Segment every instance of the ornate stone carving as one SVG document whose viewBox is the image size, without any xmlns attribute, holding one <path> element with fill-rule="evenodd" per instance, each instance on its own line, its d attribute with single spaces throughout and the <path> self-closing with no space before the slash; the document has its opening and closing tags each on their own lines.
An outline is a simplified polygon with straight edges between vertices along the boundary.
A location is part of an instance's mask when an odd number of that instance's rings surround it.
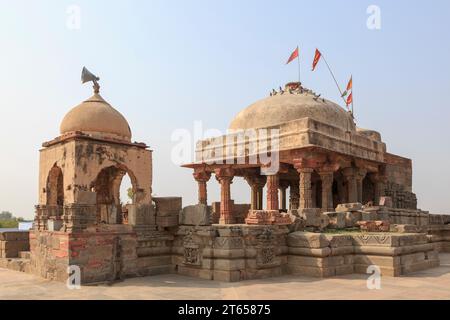
<svg viewBox="0 0 450 320">
<path fill-rule="evenodd" d="M 257 236 L 257 243 L 258 241 L 257 250 L 257 265 L 261 266 L 270 265 L 274 263 L 276 258 L 275 243 L 276 238 L 275 237 L 272 230 L 267 227 L 261 234 Z"/>
<path fill-rule="evenodd" d="M 198 183 L 198 203 L 201 204 L 207 204 L 207 183 L 209 180 L 211 176 L 211 172 L 207 172 L 204 170 L 198 170 L 193 173 L 194 178 Z"/>
<path fill-rule="evenodd" d="M 363 231 L 372 232 L 389 232 L 390 230 L 390 222 L 388 221 L 360 221 L 356 224 L 359 225 L 361 230 Z"/>
<path fill-rule="evenodd" d="M 277 210 L 250 210 L 248 215 L 245 220 L 246 224 L 266 225 L 270 225 L 274 224 L 279 225 L 288 225 L 292 223 L 292 221 L 289 215 L 285 213 L 281 213 Z"/>
<path fill-rule="evenodd" d="M 232 182 L 234 175 L 234 169 L 226 167 L 228 168 L 220 168 L 215 170 L 216 178 L 219 182 L 221 186 L 221 198 L 220 211 L 221 213 L 219 223 L 222 224 L 231 224 L 235 222 L 232 215 L 232 207 L 230 191 L 230 186 Z"/>
<path fill-rule="evenodd" d="M 200 253 L 199 245 L 194 241 L 194 235 L 192 230 L 187 230 L 186 233 L 185 237 L 183 239 L 184 257 L 184 259 L 183 263 L 189 265 L 199 265 L 201 264 Z"/>
<path fill-rule="evenodd" d="M 278 191 L 279 183 L 278 176 L 277 174 L 273 175 L 268 175 L 267 178 L 267 210 L 279 210 Z"/>
</svg>

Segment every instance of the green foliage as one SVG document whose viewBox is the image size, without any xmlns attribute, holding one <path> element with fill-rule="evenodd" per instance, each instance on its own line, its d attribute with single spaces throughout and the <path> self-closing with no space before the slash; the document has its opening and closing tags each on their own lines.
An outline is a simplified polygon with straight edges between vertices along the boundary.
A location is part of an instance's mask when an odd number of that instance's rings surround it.
<svg viewBox="0 0 450 320">
<path fill-rule="evenodd" d="M 131 187 L 127 189 L 127 194 L 129 199 L 132 200 L 133 200 L 134 194 L 134 192 L 132 188 Z"/>
<path fill-rule="evenodd" d="M 12 220 L 0 220 L 0 228 L 17 228 L 18 226 L 18 221 L 14 219 L 10 219 Z"/>
<path fill-rule="evenodd" d="M 25 219 L 21 217 L 17 218 L 10 212 L 6 211 L 2 211 L 0 214 L 0 228 L 17 228 L 19 223 L 25 221 Z"/>
<path fill-rule="evenodd" d="M 0 220 L 12 220 L 13 218 L 13 214 L 10 212 L 6 211 L 2 211 L 0 214 Z"/>
</svg>

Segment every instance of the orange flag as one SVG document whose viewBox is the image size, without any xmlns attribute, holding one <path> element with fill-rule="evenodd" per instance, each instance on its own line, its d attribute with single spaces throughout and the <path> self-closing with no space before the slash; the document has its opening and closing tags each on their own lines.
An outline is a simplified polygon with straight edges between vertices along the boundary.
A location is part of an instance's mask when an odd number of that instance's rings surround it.
<svg viewBox="0 0 450 320">
<path fill-rule="evenodd" d="M 352 90 L 352 75 L 349 81 L 347 86 L 346 91 L 348 91 Z"/>
<path fill-rule="evenodd" d="M 316 49 L 313 63 L 312 67 L 312 71 L 314 71 L 321 57 L 321 54 L 319 50 L 317 49 Z"/>
<path fill-rule="evenodd" d="M 299 48 L 297 47 L 292 53 L 289 58 L 286 64 L 288 64 L 294 60 L 295 59 L 299 57 Z"/>
<path fill-rule="evenodd" d="M 347 107 L 351 104 L 352 104 L 353 101 L 352 94 L 351 92 L 347 98 L 346 103 Z"/>
</svg>

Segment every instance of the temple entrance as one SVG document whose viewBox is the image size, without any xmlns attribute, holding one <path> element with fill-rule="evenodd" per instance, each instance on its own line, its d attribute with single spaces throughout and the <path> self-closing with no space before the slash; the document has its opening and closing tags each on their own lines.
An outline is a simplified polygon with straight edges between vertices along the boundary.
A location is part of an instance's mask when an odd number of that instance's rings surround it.
<svg viewBox="0 0 450 320">
<path fill-rule="evenodd" d="M 92 191 L 96 192 L 97 196 L 97 222 L 107 224 L 128 224 L 128 211 L 127 206 L 134 204 L 135 192 L 136 188 L 131 177 L 127 172 L 125 168 L 120 168 L 115 166 L 111 166 L 103 169 L 98 175 L 92 186 Z"/>
</svg>

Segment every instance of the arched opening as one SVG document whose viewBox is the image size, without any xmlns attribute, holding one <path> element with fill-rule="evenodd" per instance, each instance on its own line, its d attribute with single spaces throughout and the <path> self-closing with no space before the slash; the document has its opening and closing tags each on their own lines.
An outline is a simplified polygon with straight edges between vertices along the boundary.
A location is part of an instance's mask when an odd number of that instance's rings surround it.
<svg viewBox="0 0 450 320">
<path fill-rule="evenodd" d="M 47 180 L 46 188 L 47 200 L 47 204 L 49 212 L 49 216 L 53 216 L 58 217 L 62 216 L 64 201 L 63 174 L 61 168 L 56 165 L 56 162 L 49 173 Z"/>
<path fill-rule="evenodd" d="M 128 175 L 126 168 L 121 168 L 113 166 L 102 169 L 96 179 L 92 184 L 92 191 L 96 192 L 97 198 L 97 223 L 114 224 L 128 224 L 128 212 L 127 207 L 134 203 L 134 196 L 137 189 L 134 182 L 132 174 Z"/>
<path fill-rule="evenodd" d="M 362 198 L 363 204 L 367 204 L 370 203 L 374 204 L 375 202 L 375 186 L 371 179 L 369 175 L 368 175 L 363 179 L 362 186 Z"/>
<path fill-rule="evenodd" d="M 126 173 L 123 177 L 120 186 L 120 196 L 119 194 L 121 205 L 122 223 L 124 224 L 128 224 L 128 216 L 130 205 L 134 204 L 134 198 L 135 192 L 132 185 L 131 179 L 128 173 Z"/>
</svg>

